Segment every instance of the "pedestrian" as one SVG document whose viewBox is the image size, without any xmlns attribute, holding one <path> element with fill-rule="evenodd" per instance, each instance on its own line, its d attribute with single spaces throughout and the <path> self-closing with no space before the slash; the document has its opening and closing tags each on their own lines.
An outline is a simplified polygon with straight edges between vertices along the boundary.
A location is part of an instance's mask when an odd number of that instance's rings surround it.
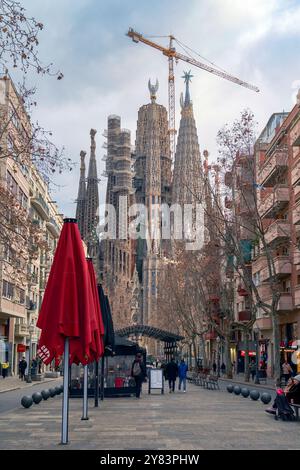
<svg viewBox="0 0 300 470">
<path fill-rule="evenodd" d="M 276 392 L 278 393 L 279 392 L 284 393 L 289 403 L 296 404 L 300 405 L 300 374 L 299 374 L 294 377 L 291 377 L 288 381 L 288 383 L 284 390 L 280 389 Z M 276 408 L 278 407 L 276 401 L 276 397 L 273 403 L 273 404 L 270 408 L 269 408 L 265 410 L 267 413 L 276 414 Z"/>
<path fill-rule="evenodd" d="M 254 381 L 254 378 L 256 374 L 256 363 L 253 361 L 252 360 L 249 367 L 251 376 L 253 381 Z"/>
<path fill-rule="evenodd" d="M 235 375 L 236 367 L 236 363 L 234 360 L 232 363 L 232 375 L 234 376 Z"/>
<path fill-rule="evenodd" d="M 24 356 L 23 356 L 21 361 L 19 363 L 19 377 L 21 380 L 25 380 L 25 372 L 27 367 L 27 363 Z"/>
<path fill-rule="evenodd" d="M 8 362 L 3 362 L 2 365 L 2 376 L 4 380 L 6 378 L 8 374 L 9 362 L 7 361 Z"/>
<path fill-rule="evenodd" d="M 293 370 L 290 364 L 289 364 L 286 359 L 282 365 L 282 370 L 285 381 L 285 385 L 287 385 L 288 381 L 291 376 L 291 375 L 293 372 Z"/>
<path fill-rule="evenodd" d="M 175 385 L 176 379 L 178 375 L 178 367 L 176 363 L 174 358 L 172 357 L 170 362 L 167 364 L 166 369 L 166 376 L 169 382 L 169 393 L 173 392 L 174 394 L 175 389 Z"/>
<path fill-rule="evenodd" d="M 213 370 L 213 373 L 216 374 L 217 369 L 217 365 L 215 361 L 214 361 L 212 366 Z"/>
<path fill-rule="evenodd" d="M 182 358 L 180 363 L 178 371 L 179 381 L 179 385 L 178 389 L 181 390 L 181 384 L 183 384 L 183 388 L 184 394 L 186 391 L 186 382 L 188 367 L 186 363 L 185 362 L 184 358 Z"/>
<path fill-rule="evenodd" d="M 226 367 L 224 362 L 222 362 L 221 369 L 222 376 L 223 375 L 225 375 Z"/>
<path fill-rule="evenodd" d="M 142 387 L 142 384 L 145 379 L 147 375 L 146 370 L 146 368 L 143 362 L 143 357 L 141 353 L 137 353 L 135 359 L 132 364 L 131 375 L 134 378 L 136 386 L 136 398 L 140 398 L 141 391 Z"/>
</svg>

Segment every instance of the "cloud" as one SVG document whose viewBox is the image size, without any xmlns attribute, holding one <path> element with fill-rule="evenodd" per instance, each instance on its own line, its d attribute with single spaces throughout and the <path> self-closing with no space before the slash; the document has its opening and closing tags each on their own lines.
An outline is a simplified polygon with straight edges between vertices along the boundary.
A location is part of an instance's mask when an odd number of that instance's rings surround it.
<svg viewBox="0 0 300 470">
<path fill-rule="evenodd" d="M 145 34 L 161 36 L 171 33 L 193 49 L 233 74 L 258 86 L 262 92 L 258 94 L 212 75 L 194 67 L 191 90 L 201 149 L 208 148 L 212 160 L 217 157 L 216 134 L 225 123 L 233 121 L 244 107 L 251 107 L 262 129 L 272 112 L 291 108 L 292 83 L 300 79 L 300 65 L 297 61 L 300 11 L 298 2 L 290 0 L 253 0 L 247 3 L 236 0 L 192 0 L 188 2 L 181 0 L 154 0 L 150 2 L 114 0 L 45 0 L 41 2 L 26 0 L 25 8 L 45 24 L 40 43 L 40 53 L 45 62 L 53 61 L 66 77 L 60 82 L 50 78 L 39 78 L 31 74 L 31 81 L 37 84 L 39 105 L 35 115 L 45 127 L 52 130 L 56 143 L 66 147 L 67 155 L 79 162 L 80 149 L 90 150 L 89 131 L 92 127 L 98 130 L 96 138 L 99 176 L 105 167 L 101 159 L 104 153 L 102 131 L 106 128 L 108 114 L 119 114 L 122 119 L 122 126 L 131 130 L 134 144 L 138 107 L 150 101 L 147 86 L 148 79 L 159 78 L 158 102 L 167 106 L 168 100 L 168 60 L 160 52 L 145 45 L 133 43 L 125 34 L 130 25 Z M 55 182 L 63 186 L 55 192 L 55 198 L 66 215 L 74 215 L 79 176 L 79 164 L 73 173 L 61 175 Z M 187 63 L 179 62 L 176 66 L 176 90 L 177 128 L 179 123 L 180 114 L 179 97 L 184 88 L 182 72 L 191 68 Z M 105 198 L 106 180 L 102 178 L 99 186 L 102 202 Z M 168 45 L 168 37 L 152 38 L 161 44 Z"/>
</svg>

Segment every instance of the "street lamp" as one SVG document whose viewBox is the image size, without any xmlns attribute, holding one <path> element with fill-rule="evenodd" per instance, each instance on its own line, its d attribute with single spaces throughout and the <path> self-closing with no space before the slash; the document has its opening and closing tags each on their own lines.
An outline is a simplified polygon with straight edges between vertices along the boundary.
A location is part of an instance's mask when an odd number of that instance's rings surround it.
<svg viewBox="0 0 300 470">
<path fill-rule="evenodd" d="M 253 329 L 255 339 L 256 353 L 256 365 L 255 384 L 260 384 L 259 377 L 259 329 L 256 325 Z"/>
<path fill-rule="evenodd" d="M 28 328 L 30 337 L 29 352 L 29 359 L 28 370 L 27 379 L 27 383 L 31 383 L 32 382 L 31 377 L 31 364 L 32 346 L 32 336 L 34 332 L 35 328 L 33 324 L 31 323 Z"/>
<path fill-rule="evenodd" d="M 221 339 L 218 335 L 216 339 L 217 343 L 217 376 L 220 377 L 220 343 Z"/>
</svg>

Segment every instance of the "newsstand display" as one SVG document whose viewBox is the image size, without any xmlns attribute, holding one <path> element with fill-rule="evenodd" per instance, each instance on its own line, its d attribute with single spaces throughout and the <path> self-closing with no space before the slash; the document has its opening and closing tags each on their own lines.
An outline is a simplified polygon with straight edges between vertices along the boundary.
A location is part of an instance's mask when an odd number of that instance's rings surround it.
<svg viewBox="0 0 300 470">
<path fill-rule="evenodd" d="M 131 376 L 131 368 L 137 352 L 142 352 L 144 356 L 144 363 L 146 363 L 146 352 L 140 348 L 138 344 L 116 335 L 115 338 L 115 350 L 113 355 L 108 355 L 104 357 L 104 375 L 103 379 L 104 387 L 104 397 L 125 396 L 135 395 L 136 389 L 134 380 Z M 70 393 L 70 397 L 83 397 L 83 366 L 73 364 L 71 368 Z M 95 393 L 95 364 L 88 365 L 88 397 L 94 397 Z M 101 385 L 99 385 L 99 396 L 101 393 Z"/>
</svg>

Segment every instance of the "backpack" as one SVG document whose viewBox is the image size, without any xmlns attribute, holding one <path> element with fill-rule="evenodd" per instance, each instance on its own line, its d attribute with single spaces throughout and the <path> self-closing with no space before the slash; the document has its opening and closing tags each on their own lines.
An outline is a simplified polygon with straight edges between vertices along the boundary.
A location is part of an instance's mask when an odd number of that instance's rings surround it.
<svg viewBox="0 0 300 470">
<path fill-rule="evenodd" d="M 276 413 L 275 418 L 276 420 L 281 419 L 284 421 L 291 421 L 295 420 L 294 412 L 287 399 L 285 395 L 277 393 L 275 400 L 276 407 Z"/>
<path fill-rule="evenodd" d="M 141 375 L 142 371 L 141 367 L 139 362 L 135 362 L 133 368 L 133 372 L 132 372 L 134 377 L 137 377 Z"/>
</svg>

